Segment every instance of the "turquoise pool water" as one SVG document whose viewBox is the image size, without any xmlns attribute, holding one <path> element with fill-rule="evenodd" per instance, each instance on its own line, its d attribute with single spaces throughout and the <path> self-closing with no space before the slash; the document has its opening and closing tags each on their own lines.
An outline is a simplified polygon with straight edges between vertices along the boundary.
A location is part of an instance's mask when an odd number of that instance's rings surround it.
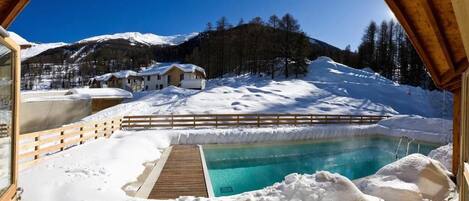
<svg viewBox="0 0 469 201">
<path fill-rule="evenodd" d="M 204 154 L 212 185 L 215 196 L 222 196 L 231 195 L 254 190 L 261 189 L 272 184 L 283 180 L 285 176 L 291 173 L 313 173 L 319 170 L 325 170 L 338 173 L 347 177 L 352 180 L 373 174 L 381 167 L 396 160 L 395 154 L 399 140 L 398 138 L 383 137 L 355 137 L 335 140 L 266 144 L 238 145 L 207 145 L 203 146 Z M 410 147 L 409 152 L 427 154 L 439 145 L 417 142 L 413 142 Z M 405 156 L 407 140 L 402 145 L 399 151 L 399 157 Z"/>
</svg>

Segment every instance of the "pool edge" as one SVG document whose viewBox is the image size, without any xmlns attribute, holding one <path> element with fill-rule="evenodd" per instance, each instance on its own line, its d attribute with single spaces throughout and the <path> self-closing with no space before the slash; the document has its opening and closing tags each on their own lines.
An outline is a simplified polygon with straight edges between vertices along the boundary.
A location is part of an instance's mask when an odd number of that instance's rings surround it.
<svg viewBox="0 0 469 201">
<path fill-rule="evenodd" d="M 207 166 L 206 167 L 206 162 L 202 145 L 198 145 L 200 153 L 203 169 L 204 176 L 205 180 L 205 184 L 207 189 L 208 197 L 211 198 L 215 197 L 214 194 L 212 185 Z"/>
<path fill-rule="evenodd" d="M 138 189 L 134 196 L 134 197 L 148 199 L 149 196 L 161 173 L 172 150 L 172 146 L 170 146 L 164 150 L 157 163 L 152 170 L 145 180 L 141 187 Z"/>
</svg>

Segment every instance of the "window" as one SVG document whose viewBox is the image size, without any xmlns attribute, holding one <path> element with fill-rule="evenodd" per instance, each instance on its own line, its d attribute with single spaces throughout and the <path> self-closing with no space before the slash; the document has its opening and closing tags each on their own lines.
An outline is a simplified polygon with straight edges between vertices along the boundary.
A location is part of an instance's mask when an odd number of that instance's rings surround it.
<svg viewBox="0 0 469 201">
<path fill-rule="evenodd" d="M 180 75 L 180 80 L 184 80 L 184 73 L 183 73 L 181 74 Z"/>
<path fill-rule="evenodd" d="M 163 85 L 161 83 L 159 86 L 159 89 L 163 89 Z"/>
<path fill-rule="evenodd" d="M 171 80 L 171 76 L 169 75 L 167 76 L 167 80 L 168 86 L 170 84 Z"/>
<path fill-rule="evenodd" d="M 157 76 L 157 80 L 161 80 L 161 75 L 158 74 Z"/>
<path fill-rule="evenodd" d="M 147 81 L 150 81 L 151 76 L 147 76 Z"/>
<path fill-rule="evenodd" d="M 146 85 L 145 88 L 145 90 L 148 90 L 148 85 Z"/>
<path fill-rule="evenodd" d="M 0 167 L 0 195 L 2 195 L 12 184 L 13 173 L 12 169 L 13 143 L 12 135 L 14 135 L 12 128 L 14 128 L 13 119 L 15 112 L 13 111 L 15 102 L 14 95 L 15 94 L 13 88 L 14 82 L 13 78 L 14 70 L 14 64 L 15 58 L 12 50 L 2 43 L 2 39 L 0 37 L 0 80 L 2 81 L 2 85 L 0 87 L 0 142 L 1 140 L 0 149 L 2 150 L 2 154 L 0 156 L 0 163 L 2 164 Z"/>
<path fill-rule="evenodd" d="M 128 84 L 132 83 L 131 82 L 131 80 L 129 79 L 127 79 Z"/>
</svg>

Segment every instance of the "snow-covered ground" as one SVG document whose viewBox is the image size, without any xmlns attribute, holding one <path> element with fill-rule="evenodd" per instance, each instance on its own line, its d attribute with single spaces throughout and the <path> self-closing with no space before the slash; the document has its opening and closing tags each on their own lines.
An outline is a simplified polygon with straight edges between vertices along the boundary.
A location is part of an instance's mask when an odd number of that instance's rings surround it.
<svg viewBox="0 0 469 201">
<path fill-rule="evenodd" d="M 366 71 L 351 68 L 331 60 L 325 57 L 321 57 L 310 64 L 307 76 L 297 79 L 287 79 L 271 80 L 267 78 L 252 76 L 231 77 L 209 80 L 206 89 L 201 91 L 169 87 L 160 91 L 142 92 L 136 95 L 133 101 L 105 110 L 87 118 L 85 120 L 99 119 L 112 116 L 123 115 L 201 113 L 306 113 L 329 114 L 343 114 L 418 115 L 426 117 L 450 118 L 452 114 L 452 94 L 444 92 L 423 90 L 419 87 L 400 85 L 377 74 Z"/>
<path fill-rule="evenodd" d="M 83 120 L 95 120 L 125 115 L 184 113 L 314 113 L 337 114 L 385 114 L 395 116 L 373 125 L 329 125 L 309 127 L 291 127 L 208 129 L 181 129 L 129 131 L 118 131 L 110 139 L 100 139 L 59 153 L 31 168 L 20 173 L 20 186 L 24 188 L 23 201 L 79 201 L 83 200 L 98 201 L 104 200 L 123 201 L 144 200 L 127 196 L 125 192 L 135 190 L 133 186 L 125 185 L 136 181 L 145 168 L 144 163 L 158 160 L 164 148 L 172 144 L 199 143 L 247 143 L 272 141 L 316 139 L 370 135 L 400 136 L 404 135 L 420 140 L 445 144 L 451 140 L 452 125 L 450 120 L 444 120 L 451 116 L 452 98 L 450 94 L 436 91 L 427 91 L 417 87 L 399 85 L 372 72 L 353 69 L 323 57 L 311 63 L 308 76 L 298 79 L 281 79 L 273 81 L 267 78 L 248 76 L 232 77 L 210 80 L 206 89 L 201 91 L 171 87 L 158 91 L 135 93 L 132 101 L 103 110 Z M 343 176 L 326 172 L 318 172 L 312 175 L 290 174 L 282 181 L 264 189 L 227 197 L 206 199 L 189 197 L 178 198 L 185 201 L 200 200 L 315 200 L 319 201 L 332 200 L 386 200 L 399 198 L 410 200 L 453 198 L 455 193 L 455 186 L 449 178 L 445 167 L 451 152 L 444 147 L 432 152 L 431 156 L 436 160 L 420 155 L 411 155 L 382 168 L 378 173 L 355 184 Z"/>
<path fill-rule="evenodd" d="M 330 137 L 337 137 L 365 135 L 371 135 L 383 130 L 375 130 L 381 125 L 348 126 L 297 127 L 257 128 L 213 129 L 187 129 L 124 131 L 118 131 L 110 139 L 99 139 L 57 154 L 33 167 L 20 173 L 20 186 L 24 188 L 23 201 L 55 201 L 108 200 L 119 201 L 142 200 L 127 196 L 124 190 L 132 191 L 134 187 L 125 190 L 126 184 L 135 182 L 144 169 L 143 163 L 159 159 L 163 149 L 171 144 L 188 143 L 228 143 L 315 139 L 322 139 Z M 420 156 L 411 163 L 400 162 L 406 164 L 411 164 L 411 167 L 402 165 L 391 165 L 393 171 L 375 176 L 373 180 L 366 180 L 358 186 L 352 185 L 350 181 L 344 177 L 326 172 L 320 172 L 314 175 L 288 175 L 283 182 L 261 190 L 224 198 L 217 198 L 212 200 L 284 200 L 288 198 L 295 200 L 345 200 L 346 195 L 365 200 L 380 200 L 371 196 L 365 195 L 362 191 L 373 194 L 379 192 L 380 184 L 386 188 L 389 183 L 386 179 L 394 174 L 398 177 L 401 172 L 422 171 L 430 164 L 436 164 L 444 170 L 441 164 L 426 157 Z M 420 192 L 427 192 L 425 180 L 414 177 L 408 181 L 400 177 L 394 179 L 394 183 L 399 185 L 399 189 L 393 189 L 393 192 L 399 192 L 405 196 L 408 190 L 412 196 L 418 196 Z M 454 186 L 449 179 L 445 179 L 447 173 L 438 169 L 435 173 L 438 177 L 449 190 L 445 191 L 454 193 Z M 411 134 L 415 131 L 397 127 L 397 123 L 387 128 L 405 135 L 407 131 Z M 432 133 L 431 135 L 445 136 L 449 133 Z M 179 200 L 197 200 L 194 198 L 182 198 Z M 394 132 L 385 132 L 384 135 L 393 135 Z M 439 129 L 427 130 L 428 134 Z M 420 138 L 427 138 L 423 134 Z M 412 164 L 420 168 L 417 170 Z M 408 117 L 399 117 L 403 119 Z"/>
</svg>

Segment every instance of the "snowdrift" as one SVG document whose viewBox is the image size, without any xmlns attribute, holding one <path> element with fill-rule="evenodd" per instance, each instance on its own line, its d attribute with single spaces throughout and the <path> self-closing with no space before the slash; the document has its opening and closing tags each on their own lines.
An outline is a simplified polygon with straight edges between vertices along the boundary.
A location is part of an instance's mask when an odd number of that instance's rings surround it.
<svg viewBox="0 0 469 201">
<path fill-rule="evenodd" d="M 366 178 L 357 184 L 358 186 L 364 193 L 382 198 L 387 201 L 399 201 L 404 199 L 407 200 L 450 200 L 456 197 L 456 187 L 449 177 L 443 166 L 438 162 L 420 154 L 413 154 L 403 158 L 380 169 L 376 174 Z"/>
</svg>

